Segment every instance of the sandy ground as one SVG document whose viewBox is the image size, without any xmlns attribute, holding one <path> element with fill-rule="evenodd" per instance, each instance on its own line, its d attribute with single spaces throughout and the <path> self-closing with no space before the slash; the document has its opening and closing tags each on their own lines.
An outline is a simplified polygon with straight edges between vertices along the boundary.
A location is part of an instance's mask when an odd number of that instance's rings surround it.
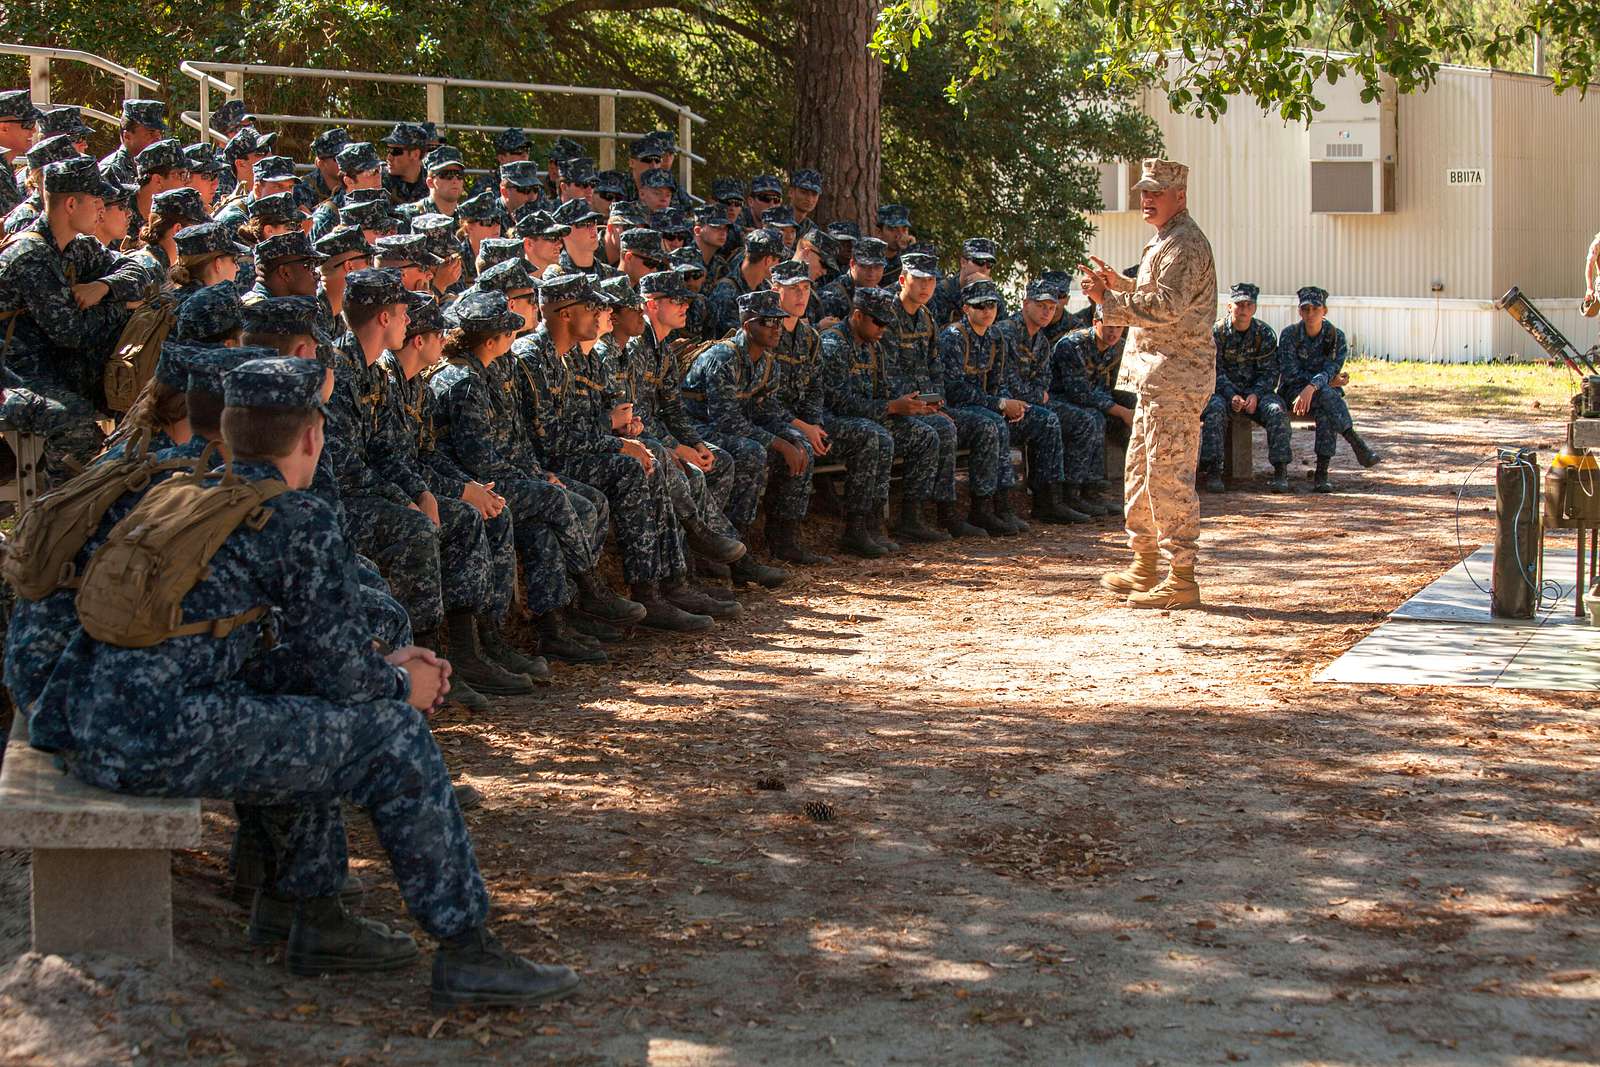
<svg viewBox="0 0 1600 1067">
<path fill-rule="evenodd" d="M 1111 522 L 819 568 L 779 594 L 750 594 L 745 617 L 700 641 L 645 638 L 608 669 L 564 669 L 548 694 L 476 719 L 445 716 L 436 731 L 449 761 L 488 796 L 469 818 L 503 935 L 517 950 L 580 967 L 586 986 L 568 1003 L 524 1013 L 434 1015 L 426 1008 L 426 966 L 370 981 L 293 979 L 276 953 L 244 944 L 245 913 L 224 899 L 227 808 L 208 805 L 206 849 L 176 856 L 179 963 L 164 970 L 26 955 L 26 857 L 0 856 L 0 1062 L 11 1064 L 199 1063 L 386 1064 L 505 1062 L 676 1064 L 1101 1063 L 1531 1064 L 1600 1062 L 1600 825 L 1596 824 L 1597 713 L 1581 694 L 1311 685 L 1309 677 L 1458 559 L 1453 518 L 1461 475 L 1514 427 L 1397 412 L 1364 421 L 1391 460 L 1368 473 L 1339 458 L 1347 494 L 1310 496 L 1298 462 L 1292 499 L 1251 491 L 1205 498 L 1204 612 L 1143 614 L 1118 605 L 1094 581 L 1123 545 Z M 353 855 L 372 888 L 360 910 L 406 924 L 366 823 L 353 819 Z M 1468 547 L 1489 535 L 1486 489 L 1467 500 Z M 828 823 L 803 814 L 813 800 L 832 807 Z"/>
</svg>

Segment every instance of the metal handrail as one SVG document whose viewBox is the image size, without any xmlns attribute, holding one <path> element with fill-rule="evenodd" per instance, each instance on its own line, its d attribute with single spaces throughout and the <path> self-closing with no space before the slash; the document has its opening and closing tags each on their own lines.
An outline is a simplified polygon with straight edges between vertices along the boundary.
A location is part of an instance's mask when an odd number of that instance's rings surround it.
<svg viewBox="0 0 1600 1067">
<path fill-rule="evenodd" d="M 79 50 L 6 43 L 0 42 L 0 54 L 13 54 L 52 60 L 79 62 L 102 70 L 121 78 L 125 84 L 130 82 L 148 90 L 161 90 L 160 83 L 140 73 L 93 54 Z"/>
</svg>

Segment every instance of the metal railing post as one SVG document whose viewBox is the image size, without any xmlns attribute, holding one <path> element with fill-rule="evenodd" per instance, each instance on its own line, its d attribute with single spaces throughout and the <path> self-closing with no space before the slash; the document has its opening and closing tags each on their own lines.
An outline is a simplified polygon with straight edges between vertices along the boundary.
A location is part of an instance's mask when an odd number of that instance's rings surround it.
<svg viewBox="0 0 1600 1067">
<path fill-rule="evenodd" d="M 243 99 L 244 93 L 245 75 L 243 71 L 229 71 L 224 73 L 224 80 L 233 88 L 228 97 L 230 99 Z"/>
<path fill-rule="evenodd" d="M 210 84 L 209 79 L 202 78 L 198 80 L 199 96 L 199 139 L 202 144 L 211 144 L 212 140 L 209 133 L 211 111 L 209 102 Z"/>
<path fill-rule="evenodd" d="M 680 110 L 678 116 L 678 131 L 680 182 L 683 192 L 688 195 L 692 195 L 693 157 L 693 123 L 687 110 Z"/>
<path fill-rule="evenodd" d="M 426 86 L 426 120 L 442 128 L 445 124 L 444 91 L 445 86 L 443 82 L 429 82 Z"/>
<path fill-rule="evenodd" d="M 604 170 L 614 169 L 616 161 L 616 98 L 612 96 L 602 96 L 598 98 L 599 116 L 599 129 L 602 134 L 599 144 L 599 169 Z"/>
<path fill-rule="evenodd" d="M 51 61 L 48 56 L 28 56 L 30 91 L 31 97 L 35 105 L 48 105 L 50 101 L 50 77 Z"/>
</svg>

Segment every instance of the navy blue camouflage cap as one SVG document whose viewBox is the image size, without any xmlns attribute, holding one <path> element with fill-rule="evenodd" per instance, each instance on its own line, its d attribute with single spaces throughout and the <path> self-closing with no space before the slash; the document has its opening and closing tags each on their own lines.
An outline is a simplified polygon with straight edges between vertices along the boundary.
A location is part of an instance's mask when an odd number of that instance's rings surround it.
<svg viewBox="0 0 1600 1067">
<path fill-rule="evenodd" d="M 1046 270 L 1040 275 L 1038 280 L 1051 288 L 1058 300 L 1067 298 L 1070 294 L 1073 279 L 1069 272 L 1060 270 Z"/>
<path fill-rule="evenodd" d="M 437 299 L 429 293 L 410 291 L 405 293 L 408 315 L 406 334 L 407 339 L 423 334 L 442 332 L 446 327 L 443 311 Z"/>
<path fill-rule="evenodd" d="M 345 127 L 333 127 L 318 134 L 311 142 L 310 147 L 313 157 L 317 159 L 336 159 L 340 151 L 347 145 L 352 143 L 352 137 Z"/>
<path fill-rule="evenodd" d="M 783 184 L 775 175 L 767 174 L 760 174 L 750 180 L 749 187 L 750 196 L 765 194 L 781 195 L 784 189 Z"/>
<path fill-rule="evenodd" d="M 911 225 L 909 211 L 903 204 L 882 204 L 878 209 L 876 214 L 878 226 L 892 228 L 907 227 Z"/>
<path fill-rule="evenodd" d="M 442 263 L 453 257 L 462 255 L 462 246 L 456 235 L 456 222 L 450 216 L 438 213 L 427 213 L 411 219 L 412 234 L 419 234 L 425 238 L 426 248 Z"/>
<path fill-rule="evenodd" d="M 350 142 L 339 149 L 336 156 L 339 168 L 342 174 L 354 177 L 366 172 L 380 168 L 381 162 L 373 145 L 369 142 Z"/>
<path fill-rule="evenodd" d="M 642 309 L 644 305 L 643 300 L 626 275 L 617 275 L 600 282 L 597 288 L 601 294 L 608 298 L 613 308 L 620 309 Z"/>
<path fill-rule="evenodd" d="M 243 99 L 231 99 L 225 101 L 210 115 L 209 124 L 211 129 L 224 135 L 230 135 L 251 117 Z"/>
<path fill-rule="evenodd" d="M 667 256 L 668 262 L 674 270 L 684 274 L 686 278 L 698 275 L 703 275 L 708 271 L 703 258 L 697 246 L 691 243 L 669 252 Z"/>
<path fill-rule="evenodd" d="M 542 280 L 539 289 L 539 305 L 543 311 L 555 311 L 576 303 L 591 302 L 594 298 L 594 292 L 589 275 L 582 273 L 564 273 Z"/>
<path fill-rule="evenodd" d="M 361 201 L 347 200 L 339 210 L 339 220 L 341 224 L 353 226 L 363 230 L 372 230 L 382 232 L 391 232 L 397 228 L 397 221 L 390 209 L 389 201 L 385 198 Z"/>
<path fill-rule="evenodd" d="M 438 265 L 443 261 L 431 251 L 426 237 L 420 234 L 411 233 L 381 236 L 373 242 L 380 265 L 397 267 L 407 263 L 426 268 Z"/>
<path fill-rule="evenodd" d="M 424 168 L 428 174 L 432 175 L 453 169 L 465 171 L 465 162 L 459 150 L 449 145 L 442 145 L 430 152 L 424 157 L 423 164 Z"/>
<path fill-rule="evenodd" d="M 326 372 L 320 363 L 313 360 L 282 356 L 274 353 L 269 357 L 251 359 L 226 372 L 223 377 L 225 405 L 230 408 L 269 408 L 316 411 L 331 417 L 322 399 L 322 393 Z M 260 352 L 271 352 L 271 349 L 255 349 Z"/>
<path fill-rule="evenodd" d="M 740 295 L 737 300 L 741 321 L 753 319 L 780 320 L 788 318 L 787 314 L 780 305 L 777 291 L 765 289 L 750 292 Z"/>
<path fill-rule="evenodd" d="M 245 333 L 278 336 L 316 336 L 319 313 L 318 301 L 312 296 L 282 296 L 255 299 L 244 305 L 241 316 Z"/>
<path fill-rule="evenodd" d="M 344 305 L 349 306 L 372 307 L 403 303 L 405 290 L 399 270 L 386 268 L 368 268 L 351 272 L 346 278 Z"/>
<path fill-rule="evenodd" d="M 595 195 L 614 201 L 619 200 L 626 194 L 626 177 L 621 171 L 613 170 L 601 170 L 595 174 Z"/>
<path fill-rule="evenodd" d="M 167 129 L 165 121 L 165 103 L 159 100 L 145 99 L 128 99 L 123 101 L 121 112 L 123 123 L 132 123 L 164 133 Z"/>
<path fill-rule="evenodd" d="M 262 265 L 301 262 L 320 264 L 323 258 L 312 245 L 310 239 L 303 231 L 297 229 L 286 233 L 279 234 L 261 241 L 255 247 L 255 256 L 257 263 Z"/>
<path fill-rule="evenodd" d="M 928 241 L 919 241 L 911 244 L 905 252 L 930 256 L 935 260 L 935 270 L 938 270 L 937 263 L 940 253 L 938 245 Z"/>
<path fill-rule="evenodd" d="M 223 151 L 224 159 L 230 164 L 253 155 L 272 154 L 277 138 L 277 133 L 262 134 L 253 127 L 245 126 L 239 129 L 228 142 Z"/>
<path fill-rule="evenodd" d="M 645 227 L 635 227 L 624 231 L 619 240 L 620 248 L 624 251 L 630 251 L 647 260 L 665 262 L 666 254 L 661 242 L 661 235 L 659 231 Z"/>
<path fill-rule="evenodd" d="M 256 219 L 265 224 L 278 225 L 299 225 L 305 217 L 304 213 L 293 190 L 264 196 L 257 196 L 248 205 L 246 210 L 250 218 Z"/>
<path fill-rule="evenodd" d="M 724 205 L 733 204 L 743 204 L 746 199 L 744 185 L 736 179 L 730 178 L 718 178 L 713 181 L 711 187 L 713 199 Z"/>
<path fill-rule="evenodd" d="M 670 207 L 652 214 L 648 227 L 655 229 L 665 237 L 671 237 L 686 240 L 692 235 L 692 229 L 686 222 L 684 214 L 680 209 Z"/>
<path fill-rule="evenodd" d="M 961 301 L 964 305 L 979 306 L 990 304 L 998 305 L 1002 297 L 1000 290 L 992 280 L 979 278 L 970 282 L 961 289 L 960 293 Z"/>
<path fill-rule="evenodd" d="M 725 208 L 718 204 L 703 204 L 695 207 L 693 213 L 696 225 L 703 227 L 719 227 L 726 228 L 729 224 Z"/>
<path fill-rule="evenodd" d="M 229 226 L 215 222 L 206 222 L 178 230 L 173 238 L 180 256 L 197 256 L 221 253 L 236 255 L 250 250 L 235 241 L 232 230 Z"/>
<path fill-rule="evenodd" d="M 0 120 L 24 122 L 38 122 L 44 115 L 32 102 L 30 90 L 25 89 L 0 91 Z"/>
<path fill-rule="evenodd" d="M 1245 282 L 1239 282 L 1233 284 L 1230 290 L 1230 300 L 1239 301 L 1257 302 L 1259 295 L 1259 286 L 1253 283 Z"/>
<path fill-rule="evenodd" d="M 104 184 L 95 160 L 86 156 L 47 164 L 43 169 L 44 192 L 52 194 L 72 194 L 98 196 L 103 194 Z"/>
<path fill-rule="evenodd" d="M 138 186 L 107 179 L 102 194 L 102 198 L 106 206 L 131 206 L 138 192 Z M 202 214 L 202 221 L 207 217 Z"/>
<path fill-rule="evenodd" d="M 661 144 L 648 134 L 630 142 L 629 151 L 630 158 L 637 160 L 659 159 L 664 153 Z"/>
<path fill-rule="evenodd" d="M 50 163 L 61 162 L 78 158 L 82 155 L 78 150 L 72 137 L 66 134 L 58 134 L 37 142 L 24 154 L 28 167 L 34 170 L 41 170 Z"/>
<path fill-rule="evenodd" d="M 333 265 L 353 257 L 370 257 L 376 253 L 373 247 L 366 241 L 362 230 L 358 227 L 340 225 L 314 241 L 313 246 L 328 265 Z"/>
<path fill-rule="evenodd" d="M 842 242 L 854 242 L 862 238 L 861 227 L 855 222 L 844 220 L 835 220 L 826 227 L 828 233 L 836 239 Z"/>
<path fill-rule="evenodd" d="M 812 247 L 827 265 L 835 262 L 844 249 L 842 243 L 821 228 L 814 228 L 805 231 L 799 235 L 796 243 Z"/>
<path fill-rule="evenodd" d="M 494 291 L 469 290 L 449 306 L 443 314 L 447 326 L 481 334 L 491 334 L 520 331 L 526 323 L 525 317 L 510 310 L 505 294 Z"/>
<path fill-rule="evenodd" d="M 562 159 L 567 159 L 584 154 L 583 148 L 574 139 L 561 135 L 554 140 L 547 156 L 547 161 L 559 163 Z"/>
<path fill-rule="evenodd" d="M 254 182 L 294 180 L 295 176 L 294 160 L 288 156 L 272 155 L 260 158 L 252 164 L 252 174 Z"/>
<path fill-rule="evenodd" d="M 686 302 L 694 300 L 694 293 L 689 290 L 680 273 L 674 270 L 664 270 L 647 274 L 640 279 L 639 292 L 643 299 L 666 299 Z"/>
<path fill-rule="evenodd" d="M 514 235 L 523 238 L 540 238 L 557 240 L 566 236 L 570 231 L 570 227 L 559 223 L 546 211 L 534 209 L 522 211 L 517 217 L 511 231 Z"/>
<path fill-rule="evenodd" d="M 1315 286 L 1305 286 L 1297 290 L 1297 294 L 1299 306 L 1326 307 L 1329 294 L 1326 289 Z"/>
<path fill-rule="evenodd" d="M 240 294 L 234 281 L 225 281 L 196 290 L 178 307 L 173 333 L 179 341 L 191 343 L 217 341 L 231 334 L 242 327 L 242 308 Z"/>
<path fill-rule="evenodd" d="M 530 271 L 527 261 L 519 256 L 494 263 L 480 272 L 474 282 L 474 288 L 484 291 L 498 291 L 510 296 L 527 295 L 539 288 L 540 283 L 535 280 Z"/>
<path fill-rule="evenodd" d="M 679 151 L 675 133 L 670 130 L 662 128 L 650 131 L 643 136 L 642 140 L 651 141 L 662 153 L 675 154 Z"/>
<path fill-rule="evenodd" d="M 1039 302 L 1056 302 L 1061 298 L 1052 282 L 1042 278 L 1036 278 L 1028 282 L 1025 292 L 1025 300 Z"/>
<path fill-rule="evenodd" d="M 95 131 L 82 119 L 81 110 L 78 106 L 58 106 L 44 112 L 38 120 L 38 133 L 41 138 L 62 134 L 68 135 L 77 140 L 87 139 Z"/>
<path fill-rule="evenodd" d="M 823 186 L 823 177 L 821 173 L 814 169 L 805 168 L 796 170 L 791 173 L 790 182 L 791 186 L 817 193 L 821 193 Z"/>
<path fill-rule="evenodd" d="M 502 212 L 497 198 L 492 190 L 486 189 L 476 195 L 461 201 L 457 207 L 456 218 L 461 221 L 469 221 L 487 224 L 499 224 L 502 220 Z"/>
<path fill-rule="evenodd" d="M 763 226 L 793 229 L 798 225 L 792 209 L 781 205 L 763 211 L 760 220 Z"/>
<path fill-rule="evenodd" d="M 891 291 L 883 288 L 862 286 L 855 289 L 852 300 L 853 308 L 862 312 L 881 325 L 889 326 L 895 322 L 898 297 Z"/>
<path fill-rule="evenodd" d="M 493 265 L 512 259 L 522 260 L 526 266 L 526 261 L 523 256 L 524 246 L 521 239 L 505 238 L 487 238 L 480 242 L 475 265 L 480 274 Z"/>
<path fill-rule="evenodd" d="M 426 128 L 417 123 L 398 122 L 380 142 L 393 147 L 410 148 L 425 148 L 431 140 Z"/>
<path fill-rule="evenodd" d="M 142 150 L 135 156 L 136 174 L 141 179 L 157 171 L 175 169 L 188 170 L 188 162 L 183 153 L 181 142 L 174 138 L 168 138 L 153 143 Z"/>
<path fill-rule="evenodd" d="M 989 238 L 977 237 L 965 240 L 962 246 L 961 255 L 971 261 L 981 263 L 986 262 L 993 263 L 996 258 L 996 243 Z"/>
<path fill-rule="evenodd" d="M 214 176 L 228 169 L 224 163 L 218 156 L 216 146 L 208 143 L 199 143 L 185 146 L 184 151 L 191 174 Z"/>
<path fill-rule="evenodd" d="M 587 156 L 579 155 L 557 161 L 557 169 L 560 180 L 566 183 L 593 187 L 596 171 L 594 163 Z"/>
<path fill-rule="evenodd" d="M 189 393 L 198 393 L 220 398 L 224 396 L 224 376 L 229 371 L 253 358 L 262 358 L 259 354 L 273 350 L 250 347 L 229 347 L 217 346 L 190 346 L 187 363 L 188 373 L 186 388 Z"/>
<path fill-rule="evenodd" d="M 775 230 L 764 228 L 753 230 L 745 236 L 744 246 L 746 261 L 767 257 L 782 257 L 785 253 L 785 245 L 781 234 Z"/>
<path fill-rule="evenodd" d="M 186 187 L 163 190 L 152 198 L 152 213 L 167 221 L 181 221 L 191 225 L 205 222 L 210 220 L 197 189 Z"/>
<path fill-rule="evenodd" d="M 434 121 L 429 120 L 416 123 L 422 130 L 426 139 L 425 143 L 429 148 L 448 144 L 448 137 Z"/>
<path fill-rule="evenodd" d="M 676 189 L 676 182 L 669 171 L 657 168 L 644 171 L 637 180 L 637 185 L 642 189 Z"/>
<path fill-rule="evenodd" d="M 924 253 L 907 252 L 900 259 L 902 274 L 906 276 L 921 278 L 934 278 L 938 276 L 938 264 L 934 256 Z"/>
<path fill-rule="evenodd" d="M 499 169 L 500 182 L 524 192 L 543 187 L 543 174 L 537 164 L 529 160 L 517 160 L 501 165 Z"/>
<path fill-rule="evenodd" d="M 809 267 L 804 261 L 791 259 L 783 261 L 773 266 L 771 273 L 771 279 L 774 285 L 788 286 L 811 282 Z"/>
<path fill-rule="evenodd" d="M 586 199 L 576 198 L 562 203 L 551 216 L 555 221 L 569 228 L 585 225 L 596 224 L 604 220 L 604 216 L 593 210 Z"/>
<path fill-rule="evenodd" d="M 178 392 L 186 391 L 188 382 L 188 368 L 192 350 L 187 346 L 169 338 L 162 344 L 152 376 L 156 382 Z"/>
<path fill-rule="evenodd" d="M 526 151 L 530 146 L 531 142 L 525 131 L 520 127 L 508 127 L 494 136 L 493 141 L 493 147 L 497 153 L 512 153 Z"/>
<path fill-rule="evenodd" d="M 617 201 L 611 205 L 607 223 L 612 224 L 619 224 L 629 227 L 646 227 L 648 222 L 648 215 L 637 201 Z"/>
</svg>

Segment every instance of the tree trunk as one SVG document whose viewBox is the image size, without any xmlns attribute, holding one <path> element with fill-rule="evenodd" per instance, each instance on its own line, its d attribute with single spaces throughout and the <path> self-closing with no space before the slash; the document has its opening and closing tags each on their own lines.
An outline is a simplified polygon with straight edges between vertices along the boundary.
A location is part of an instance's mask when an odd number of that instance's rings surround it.
<svg viewBox="0 0 1600 1067">
<path fill-rule="evenodd" d="M 819 221 L 854 220 L 870 232 L 878 204 L 880 178 L 882 62 L 867 49 L 879 9 L 879 0 L 799 0 L 795 49 L 796 99 L 791 155 L 795 168 L 813 168 L 823 173 L 824 189 L 815 215 Z"/>
</svg>

